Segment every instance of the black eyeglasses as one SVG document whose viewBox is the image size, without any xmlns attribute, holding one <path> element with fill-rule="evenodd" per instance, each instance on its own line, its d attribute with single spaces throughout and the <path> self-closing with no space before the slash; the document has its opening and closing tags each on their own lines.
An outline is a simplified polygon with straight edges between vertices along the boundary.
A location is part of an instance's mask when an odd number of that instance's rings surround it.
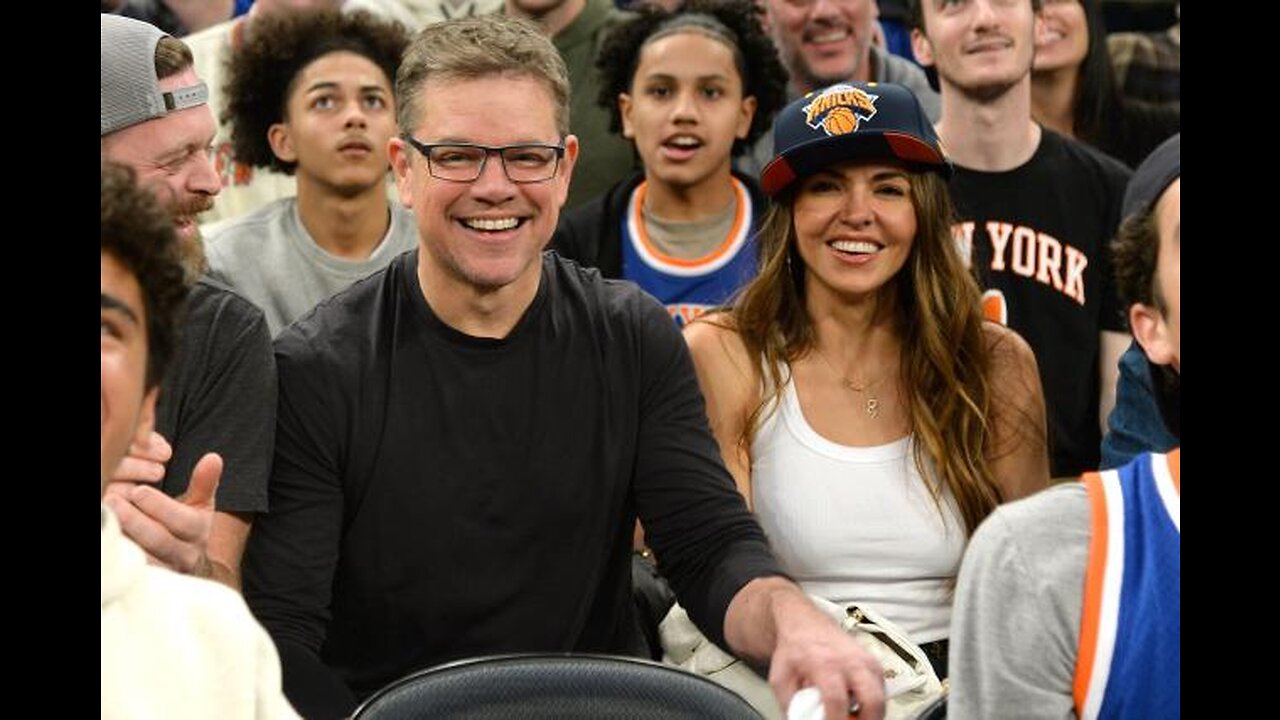
<svg viewBox="0 0 1280 720">
<path fill-rule="evenodd" d="M 423 143 L 405 133 L 402 138 L 427 158 L 429 173 L 435 178 L 456 182 L 472 182 L 479 177 L 489 156 L 495 153 L 499 155 L 506 177 L 514 183 L 528 183 L 543 182 L 552 178 L 556 175 L 560 158 L 564 156 L 565 146 L 537 143 L 491 146 L 469 143 Z"/>
</svg>

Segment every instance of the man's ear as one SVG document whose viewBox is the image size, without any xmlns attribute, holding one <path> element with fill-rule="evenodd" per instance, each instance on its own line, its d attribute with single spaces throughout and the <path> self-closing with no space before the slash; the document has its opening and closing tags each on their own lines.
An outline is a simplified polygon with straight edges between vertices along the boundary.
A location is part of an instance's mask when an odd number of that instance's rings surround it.
<svg viewBox="0 0 1280 720">
<path fill-rule="evenodd" d="M 273 152 L 282 162 L 292 163 L 297 161 L 297 154 L 293 147 L 287 126 L 282 123 L 274 123 L 268 130 L 268 141 Z"/>
<path fill-rule="evenodd" d="M 911 47 L 917 63 L 924 67 L 931 67 L 934 63 L 934 58 L 932 50 L 932 45 L 920 28 L 913 28 L 910 35 L 911 39 Z"/>
<path fill-rule="evenodd" d="M 1152 363 L 1159 365 L 1172 365 L 1175 360 L 1175 353 L 1168 326 L 1162 313 L 1155 307 L 1140 303 L 1136 303 L 1131 306 L 1129 313 L 1130 325 L 1134 336 Z"/>
<path fill-rule="evenodd" d="M 564 139 L 565 151 L 564 157 L 560 162 L 557 181 L 559 197 L 556 207 L 562 209 L 564 204 L 567 200 L 567 196 L 574 168 L 580 152 L 580 144 L 578 138 L 572 134 L 568 134 Z"/>
<path fill-rule="evenodd" d="M 413 208 L 413 198 L 411 186 L 412 174 L 410 155 L 414 150 L 408 146 L 406 141 L 398 137 L 392 137 L 388 142 L 388 157 L 396 183 L 401 204 L 408 208 Z"/>
<path fill-rule="evenodd" d="M 580 150 L 580 142 L 576 135 L 570 134 L 565 137 L 564 144 L 566 149 L 565 154 L 565 160 L 571 166 L 576 163 Z"/>
</svg>

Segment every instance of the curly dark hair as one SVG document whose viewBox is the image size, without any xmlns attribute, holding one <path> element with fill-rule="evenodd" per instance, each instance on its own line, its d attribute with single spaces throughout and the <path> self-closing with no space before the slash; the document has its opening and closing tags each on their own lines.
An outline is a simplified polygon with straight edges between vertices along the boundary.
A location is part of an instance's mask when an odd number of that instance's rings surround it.
<svg viewBox="0 0 1280 720">
<path fill-rule="evenodd" d="M 294 174 L 296 163 L 280 160 L 271 149 L 267 132 L 272 125 L 283 121 L 295 77 L 313 61 L 332 52 L 349 51 L 369 59 L 383 71 L 391 88 L 404 50 L 409 41 L 408 31 L 399 23 L 385 21 L 363 11 L 344 13 L 333 10 L 301 13 L 255 19 L 243 46 L 229 59 L 227 80 L 224 87 L 226 106 L 221 115 L 220 122 L 232 124 L 231 136 L 233 153 L 236 159 L 256 167 L 265 167 L 289 174 Z"/>
<path fill-rule="evenodd" d="M 139 187 L 133 169 L 116 163 L 103 162 L 101 166 L 101 251 L 111 255 L 135 276 L 140 287 L 146 316 L 148 355 L 145 386 L 149 389 L 159 384 L 178 344 L 189 288 L 185 280 L 180 242 L 173 225 L 173 218 L 152 193 Z"/>
<path fill-rule="evenodd" d="M 1159 291 L 1156 274 L 1156 261 L 1158 252 L 1159 238 L 1153 208 L 1133 214 L 1122 222 L 1111 244 L 1113 274 L 1116 281 L 1116 290 L 1124 309 L 1137 302 L 1164 310 L 1164 301 Z"/>
<path fill-rule="evenodd" d="M 787 74 L 780 61 L 774 44 L 761 27 L 758 15 L 752 3 L 741 0 L 689 0 L 671 11 L 657 5 L 642 5 L 635 8 L 637 15 L 634 19 L 617 27 L 608 35 L 597 54 L 596 65 L 601 75 L 601 88 L 596 103 L 610 113 L 610 130 L 621 133 L 622 123 L 617 98 L 620 93 L 630 92 L 644 43 L 667 21 L 682 14 L 701 13 L 714 17 L 736 36 L 735 58 L 742 73 L 744 97 L 755 96 L 758 107 L 746 138 L 734 141 L 733 155 L 741 154 L 761 135 L 771 127 L 774 115 L 786 102 Z"/>
</svg>

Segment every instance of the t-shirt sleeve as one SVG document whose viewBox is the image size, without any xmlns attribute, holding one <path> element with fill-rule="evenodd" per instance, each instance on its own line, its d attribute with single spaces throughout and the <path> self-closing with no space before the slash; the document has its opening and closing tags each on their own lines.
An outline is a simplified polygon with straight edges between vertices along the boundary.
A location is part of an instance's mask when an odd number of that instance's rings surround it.
<svg viewBox="0 0 1280 720">
<path fill-rule="evenodd" d="M 263 314 L 248 301 L 234 294 L 220 299 L 211 319 L 211 333 L 191 341 L 206 343 L 195 350 L 208 360 L 196 387 L 186 388 L 182 398 L 181 421 L 175 437 L 169 438 L 174 451 L 166 470 L 175 484 L 165 486 L 183 492 L 197 461 L 208 452 L 218 452 L 225 462 L 215 500 L 218 511 L 258 513 L 268 508 L 267 483 L 271 467 L 275 426 L 277 381 L 269 331 Z"/>
<path fill-rule="evenodd" d="M 636 456 L 635 491 L 638 512 L 662 573 L 670 580 L 681 603 L 706 636 L 726 648 L 722 625 L 730 601 L 745 584 L 756 577 L 783 575 L 767 544 L 766 538 L 725 468 L 707 420 L 705 405 L 685 342 L 664 308 L 653 299 L 643 295 L 637 306 L 642 371 L 639 434 Z"/>
<path fill-rule="evenodd" d="M 949 718 L 1075 718 L 1072 691 L 1083 591 L 1083 574 L 1088 541 L 1088 505 L 1082 487 L 1052 489 L 1013 506 L 1004 506 L 991 515 L 973 535 L 961 565 L 953 610 L 948 663 L 951 691 L 948 703 Z"/>
<path fill-rule="evenodd" d="M 323 364 L 299 334 L 287 329 L 277 341 L 276 352 L 280 386 L 275 458 L 270 487 L 270 512 L 256 521 L 244 558 L 244 597 L 280 650 L 286 695 L 305 717 L 338 717 L 355 707 L 354 695 L 319 656 L 330 618 L 331 588 L 337 564 L 344 508 L 340 466 L 342 426 L 331 395 L 335 383 L 323 373 Z"/>
</svg>

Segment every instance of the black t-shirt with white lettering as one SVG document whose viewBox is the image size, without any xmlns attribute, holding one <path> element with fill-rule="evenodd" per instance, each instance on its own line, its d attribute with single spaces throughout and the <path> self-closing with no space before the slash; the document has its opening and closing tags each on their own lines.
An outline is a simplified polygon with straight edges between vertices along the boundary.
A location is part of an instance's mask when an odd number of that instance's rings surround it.
<svg viewBox="0 0 1280 720">
<path fill-rule="evenodd" d="M 950 186 L 961 222 L 954 229 L 961 247 L 968 247 L 984 296 L 984 310 L 988 318 L 1001 320 L 1025 338 L 1035 352 L 1046 399 L 1049 428 L 1051 471 L 1054 477 L 1073 475 L 1098 467 L 1100 442 L 1099 413 L 1099 339 L 1101 330 L 1124 332 L 1127 326 L 1115 291 L 1108 246 L 1117 228 L 1124 189 L 1131 173 L 1123 164 L 1093 149 L 1044 128 L 1040 145 L 1028 163 L 1007 172 L 981 172 L 957 166 Z"/>
</svg>

